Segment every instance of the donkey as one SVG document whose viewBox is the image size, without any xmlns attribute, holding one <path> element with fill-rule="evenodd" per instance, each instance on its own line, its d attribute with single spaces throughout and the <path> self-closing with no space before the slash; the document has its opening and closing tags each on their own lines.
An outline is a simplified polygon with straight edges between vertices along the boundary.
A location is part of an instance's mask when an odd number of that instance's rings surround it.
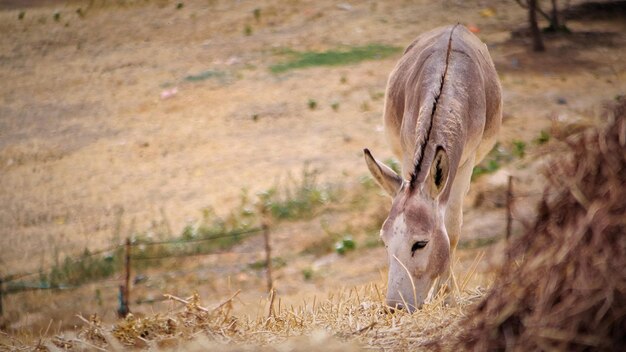
<svg viewBox="0 0 626 352">
<path fill-rule="evenodd" d="M 388 253 L 389 269 L 386 302 L 389 306 L 414 311 L 440 287 L 432 287 L 436 280 L 440 285 L 451 279 L 451 264 L 462 226 L 462 202 L 468 191 L 473 168 L 493 147 L 501 122 L 501 87 L 496 71 L 485 44 L 463 26 L 459 24 L 438 28 L 422 34 L 408 47 L 390 75 L 386 92 L 383 118 L 387 140 L 402 166 L 401 176 L 374 158 L 368 149 L 364 149 L 364 157 L 369 170 L 378 184 L 393 198 L 390 212 L 382 227 L 380 235 Z"/>
</svg>

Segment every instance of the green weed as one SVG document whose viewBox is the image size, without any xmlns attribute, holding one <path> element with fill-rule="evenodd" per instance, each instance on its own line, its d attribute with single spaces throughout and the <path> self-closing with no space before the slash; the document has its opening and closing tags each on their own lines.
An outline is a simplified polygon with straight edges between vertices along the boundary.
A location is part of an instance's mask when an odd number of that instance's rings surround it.
<svg viewBox="0 0 626 352">
<path fill-rule="evenodd" d="M 336 242 L 334 246 L 334 251 L 341 255 L 347 254 L 345 253 L 356 249 L 356 244 L 354 240 L 350 234 L 345 234 L 341 239 L 341 240 Z"/>
<path fill-rule="evenodd" d="M 77 258 L 66 257 L 62 262 L 55 265 L 47 272 L 42 272 L 39 276 L 36 282 L 18 281 L 9 282 L 6 287 L 7 292 L 15 291 L 19 291 L 30 288 L 39 288 L 41 289 L 70 287 L 94 280 L 103 279 L 109 277 L 122 268 L 123 258 L 123 248 L 120 247 L 107 254 L 95 255 L 86 250 Z"/>
<path fill-rule="evenodd" d="M 287 186 L 282 189 L 274 187 L 258 195 L 262 204 L 272 217 L 279 220 L 288 219 L 292 220 L 297 219 L 308 218 L 314 215 L 316 209 L 332 201 L 336 197 L 335 191 L 328 186 L 322 186 L 317 183 L 317 170 L 311 170 L 305 166 L 302 175 L 301 181 L 295 184 L 291 187 Z"/>
<path fill-rule="evenodd" d="M 246 24 L 244 28 L 244 35 L 247 36 L 251 36 L 253 32 L 253 30 L 251 26 L 247 24 Z"/>
<path fill-rule="evenodd" d="M 283 258 L 279 257 L 274 257 L 271 259 L 272 267 L 273 269 L 277 269 L 285 267 L 287 263 Z M 263 259 L 248 264 L 248 268 L 255 270 L 261 270 L 266 268 L 266 261 L 267 260 Z"/>
<path fill-rule="evenodd" d="M 489 174 L 494 172 L 498 170 L 504 162 L 511 161 L 512 157 L 508 151 L 502 147 L 500 143 L 496 143 L 494 147 L 488 154 L 483 161 L 474 167 L 472 174 L 472 180 L 484 174 Z"/>
<path fill-rule="evenodd" d="M 223 78 L 225 75 L 225 73 L 221 71 L 209 70 L 207 70 L 194 75 L 189 75 L 184 78 L 187 81 L 192 82 L 196 82 L 201 81 L 212 78 Z"/>
<path fill-rule="evenodd" d="M 473 180 L 482 175 L 492 173 L 500 169 L 501 166 L 512 161 L 516 158 L 520 159 L 525 157 L 527 145 L 526 142 L 519 140 L 513 140 L 510 150 L 506 148 L 499 143 L 498 142 L 488 154 L 483 161 L 474 167 L 472 174 L 472 180 Z M 549 139 L 549 134 L 546 138 L 543 131 L 540 137 Z"/>
<path fill-rule="evenodd" d="M 385 94 L 384 92 L 380 91 L 376 92 L 371 92 L 370 94 L 370 98 L 374 101 L 380 100 L 380 99 L 384 98 Z"/>
<path fill-rule="evenodd" d="M 526 150 L 526 143 L 523 141 L 517 140 L 513 140 L 513 152 L 512 150 L 513 155 L 519 158 L 523 158 L 525 156 Z"/>
<path fill-rule="evenodd" d="M 77 285 L 86 282 L 108 277 L 117 271 L 122 268 L 122 247 L 109 254 L 101 256 L 90 256 L 90 252 L 86 249 L 81 257 L 76 260 L 66 257 L 62 264 L 54 267 L 44 282 L 48 283 L 52 288 L 63 284 L 70 285 Z"/>
<path fill-rule="evenodd" d="M 540 145 L 547 143 L 550 139 L 550 134 L 544 130 L 540 130 L 540 135 L 534 140 L 535 144 Z"/>
<path fill-rule="evenodd" d="M 264 212 L 278 220 L 294 220 L 312 216 L 318 208 L 334 200 L 336 196 L 336 190 L 329 187 L 319 185 L 316 178 L 317 171 L 304 167 L 301 180 L 290 187 L 274 187 L 251 198 L 246 190 L 242 191 L 239 204 L 224 216 L 219 216 L 212 207 L 203 208 L 200 220 L 185 227 L 179 235 L 172 238 L 167 220 L 164 213 L 161 224 L 155 222 L 149 231 L 132 234 L 131 260 L 132 270 L 158 266 L 167 261 L 169 257 L 182 257 L 199 254 L 207 254 L 227 250 L 248 237 L 258 234 L 254 229 L 260 222 Z M 18 291 L 31 287 L 46 288 L 70 287 L 93 281 L 107 278 L 122 270 L 125 260 L 125 248 L 121 245 L 107 253 L 94 254 L 86 250 L 78 257 L 67 257 L 39 276 L 37 282 L 18 281 L 7 283 L 7 290 Z M 114 240 L 120 242 L 122 209 L 116 213 L 117 219 L 114 228 Z M 282 258 L 272 258 L 273 266 L 277 268 L 287 265 Z M 163 243 L 156 243 L 158 238 L 167 238 Z M 330 242 L 331 250 L 335 239 Z"/>
<path fill-rule="evenodd" d="M 313 277 L 314 272 L 312 268 L 308 267 L 304 269 L 302 269 L 303 279 L 306 281 L 310 281 Z"/>
<path fill-rule="evenodd" d="M 369 44 L 371 45 L 353 47 L 335 50 L 330 50 L 322 52 L 298 52 L 287 49 L 282 51 L 292 57 L 291 60 L 286 62 L 270 66 L 270 71 L 274 73 L 280 73 L 295 69 L 300 69 L 318 66 L 335 66 L 352 64 L 367 60 L 383 59 L 400 51 L 402 48 L 378 44 Z"/>
</svg>

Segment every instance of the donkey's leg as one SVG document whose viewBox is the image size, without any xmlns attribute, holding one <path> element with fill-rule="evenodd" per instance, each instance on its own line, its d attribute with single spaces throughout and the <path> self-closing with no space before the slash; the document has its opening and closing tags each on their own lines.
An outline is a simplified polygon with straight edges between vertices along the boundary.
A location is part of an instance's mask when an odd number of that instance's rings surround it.
<svg viewBox="0 0 626 352">
<path fill-rule="evenodd" d="M 472 172 L 474 165 L 475 156 L 471 156 L 458 170 L 453 184 L 448 202 L 444 221 L 450 242 L 450 257 L 449 266 L 439 279 L 434 292 L 436 294 L 440 290 L 442 285 L 450 282 L 455 293 L 460 291 L 452 271 L 453 265 L 455 261 L 455 252 L 460 236 L 463 219 L 463 211 L 462 207 L 464 198 L 469 190 Z"/>
</svg>

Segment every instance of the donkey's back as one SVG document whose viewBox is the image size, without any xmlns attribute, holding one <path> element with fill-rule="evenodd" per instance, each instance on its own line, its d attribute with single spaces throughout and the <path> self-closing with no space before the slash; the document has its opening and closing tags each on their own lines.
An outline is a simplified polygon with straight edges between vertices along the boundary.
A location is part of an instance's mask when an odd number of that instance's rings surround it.
<svg viewBox="0 0 626 352">
<path fill-rule="evenodd" d="M 466 162 L 471 152 L 476 151 L 474 163 L 478 163 L 492 147 L 501 122 L 501 90 L 497 74 L 490 56 L 485 45 L 473 34 L 462 25 L 453 25 L 438 28 L 422 34 L 409 45 L 390 76 L 387 89 L 384 117 L 386 133 L 393 150 L 403 164 L 403 176 L 408 179 L 415 165 L 434 152 L 429 146 L 435 146 L 430 139 L 444 144 L 453 165 L 461 166 Z M 459 145 L 454 146 L 452 142 L 460 142 Z"/>
</svg>

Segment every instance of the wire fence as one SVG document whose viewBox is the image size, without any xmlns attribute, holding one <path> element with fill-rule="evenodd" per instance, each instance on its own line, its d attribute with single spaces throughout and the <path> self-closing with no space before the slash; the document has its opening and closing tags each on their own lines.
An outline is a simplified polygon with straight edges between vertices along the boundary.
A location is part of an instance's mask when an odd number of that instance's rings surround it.
<svg viewBox="0 0 626 352">
<path fill-rule="evenodd" d="M 128 238 L 125 244 L 118 244 L 92 251 L 85 250 L 82 254 L 66 258 L 66 262 L 76 263 L 80 264 L 87 261 L 91 258 L 107 253 L 116 253 L 121 256 L 125 253 L 123 269 L 125 276 L 124 284 L 120 285 L 120 316 L 128 312 L 128 298 L 130 294 L 130 279 L 131 261 L 148 262 L 176 258 L 222 255 L 227 254 L 256 254 L 265 253 L 265 265 L 268 290 L 272 290 L 271 249 L 269 228 L 266 224 L 258 227 L 213 234 L 209 236 L 196 238 L 180 238 L 158 241 L 132 240 Z M 65 284 L 61 283 L 53 284 L 41 278 L 50 276 L 54 270 L 58 269 L 58 265 L 41 270 L 10 274 L 0 277 L 0 316 L 2 312 L 2 296 L 23 292 L 45 290 L 70 290 L 79 288 L 97 281 L 102 281 L 102 277 L 92 280 L 87 280 L 77 284 Z M 148 256 L 143 250 L 147 247 L 156 246 L 170 246 L 215 241 L 230 238 L 240 240 L 256 235 L 263 232 L 265 245 L 264 251 L 244 252 L 231 251 L 224 249 L 205 251 L 186 251 L 181 252 L 171 251 Z M 513 178 L 509 177 L 504 202 L 500 201 L 486 200 L 497 206 L 504 206 L 506 210 L 506 222 L 505 239 L 511 238 L 512 222 L 516 221 L 526 225 L 525 220 L 515 216 L 515 199 L 546 196 L 552 195 L 545 192 L 534 192 L 523 194 L 514 194 L 513 185 Z M 20 282 L 5 288 L 4 284 L 11 283 L 37 274 L 40 278 L 39 283 L 27 282 Z M 139 248 L 139 253 L 133 253 L 133 248 Z M 493 238 L 498 240 L 503 236 L 497 236 Z"/>
<path fill-rule="evenodd" d="M 131 241 L 131 247 L 174 244 L 181 244 L 214 241 L 220 239 L 241 236 L 242 239 L 251 235 L 260 233 L 263 229 L 261 226 L 250 229 L 226 232 L 200 238 L 178 239 L 159 241 Z M 123 244 L 118 244 L 93 251 L 85 250 L 82 254 L 69 257 L 66 260 L 73 262 L 80 262 L 92 257 L 122 249 L 126 246 Z M 49 273 L 54 267 L 26 272 L 10 274 L 6 275 L 1 278 L 2 283 L 6 283 L 18 280 L 27 277 Z M 189 256 L 194 256 L 201 255 L 201 253 L 190 253 Z M 182 257 L 186 255 L 181 254 L 176 257 Z M 145 258 L 137 257 L 133 259 L 143 259 Z M 218 253 L 205 253 L 208 254 L 220 254 Z"/>
<path fill-rule="evenodd" d="M 108 253 L 125 253 L 123 267 L 125 282 L 120 287 L 120 306 L 117 311 L 123 316 L 129 312 L 130 280 L 131 262 L 136 261 L 150 261 L 175 258 L 221 255 L 234 253 L 241 254 L 257 254 L 265 252 L 266 256 L 265 266 L 267 270 L 268 281 L 271 287 L 271 246 L 269 242 L 269 226 L 263 225 L 258 227 L 213 234 L 209 236 L 197 238 L 181 238 L 159 241 L 148 241 L 127 239 L 125 244 L 115 245 L 93 251 L 86 251 L 81 254 L 66 258 L 65 262 L 76 264 L 84 263 L 96 256 Z M 44 269 L 33 271 L 9 274 L 0 278 L 0 316 L 3 312 L 3 296 L 24 292 L 50 290 L 73 290 L 103 279 L 86 280 L 78 284 L 57 283 L 53 284 L 46 280 L 40 279 L 52 275 L 59 265 L 55 265 Z M 154 255 L 144 255 L 141 249 L 152 246 L 172 246 L 231 239 L 238 241 L 262 233 L 264 234 L 265 246 L 265 251 L 247 252 L 240 252 L 223 249 L 199 252 L 197 247 L 194 251 L 175 252 L 171 251 Z M 38 275 L 40 278 L 39 282 L 16 282 L 19 280 Z M 140 249 L 140 253 L 133 255 L 133 248 Z M 4 284 L 14 283 L 5 289 Z"/>
</svg>

